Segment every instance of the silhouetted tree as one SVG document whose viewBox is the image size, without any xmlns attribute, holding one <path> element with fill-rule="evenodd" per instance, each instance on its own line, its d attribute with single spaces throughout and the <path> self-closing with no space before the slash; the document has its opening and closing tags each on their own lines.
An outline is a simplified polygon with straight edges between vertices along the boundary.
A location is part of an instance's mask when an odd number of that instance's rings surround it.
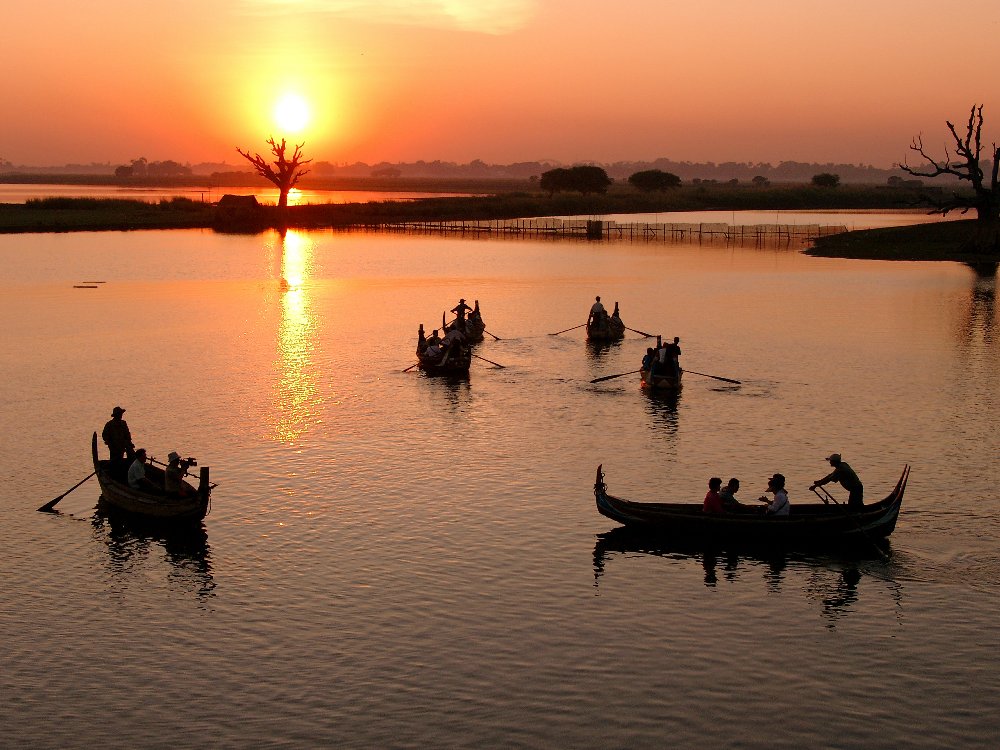
<svg viewBox="0 0 1000 750">
<path fill-rule="evenodd" d="M 580 192 L 585 195 L 592 192 L 597 193 L 606 193 L 608 188 L 613 182 L 609 177 L 604 169 L 596 166 L 576 166 L 569 168 L 558 168 L 542 173 L 539 183 L 540 188 L 552 194 L 563 190 Z"/>
<path fill-rule="evenodd" d="M 770 186 L 770 180 L 766 177 L 759 175 L 752 178 L 752 183 L 754 187 L 766 187 Z"/>
<path fill-rule="evenodd" d="M 273 167 L 258 152 L 251 156 L 249 150 L 245 151 L 237 148 L 238 153 L 249 161 L 259 175 L 265 178 L 277 186 L 279 190 L 278 209 L 287 209 L 288 193 L 309 170 L 301 168 L 304 164 L 311 163 L 311 159 L 303 160 L 302 148 L 304 144 L 296 145 L 293 153 L 290 158 L 286 154 L 286 142 L 283 138 L 279 144 L 272 136 L 267 142 L 271 147 L 271 152 L 274 157 Z"/>
<path fill-rule="evenodd" d="M 834 188 L 838 186 L 840 182 L 840 178 L 839 175 L 830 173 L 821 173 L 813 176 L 811 180 L 811 184 L 816 187 Z"/>
<path fill-rule="evenodd" d="M 657 169 L 651 169 L 637 172 L 628 177 L 628 183 L 634 187 L 644 192 L 661 191 L 681 186 L 681 181 L 680 177 L 674 174 Z"/>
<path fill-rule="evenodd" d="M 943 215 L 953 210 L 960 210 L 963 214 L 974 207 L 979 222 L 993 224 L 1000 223 L 1000 183 L 997 178 L 1000 167 L 1000 147 L 994 142 L 992 146 L 990 175 L 988 181 L 983 167 L 989 167 L 989 161 L 982 160 L 982 128 L 983 124 L 982 105 L 972 105 L 964 137 L 959 135 L 954 124 L 946 120 L 947 127 L 954 141 L 955 152 L 954 157 L 946 146 L 943 159 L 933 159 L 925 150 L 921 135 L 915 136 L 909 148 L 929 163 L 927 167 L 912 168 L 905 162 L 896 166 L 913 176 L 934 178 L 943 175 L 951 175 L 971 185 L 974 194 L 970 197 L 954 193 L 949 200 L 924 199 Z"/>
</svg>

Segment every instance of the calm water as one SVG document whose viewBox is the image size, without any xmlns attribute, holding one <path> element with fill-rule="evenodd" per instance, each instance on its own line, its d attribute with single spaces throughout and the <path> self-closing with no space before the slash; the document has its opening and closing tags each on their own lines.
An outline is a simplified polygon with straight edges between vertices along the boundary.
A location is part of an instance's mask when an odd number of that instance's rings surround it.
<svg viewBox="0 0 1000 750">
<path fill-rule="evenodd" d="M 995 626 L 1000 607 L 997 283 L 961 265 L 811 259 L 792 249 L 506 240 L 322 232 L 250 237 L 174 231 L 0 236 L 4 336 L 0 349 L 3 586 L 0 590 L 0 744 L 11 747 L 177 747 L 995 748 L 1000 692 Z M 702 499 L 708 476 L 739 476 L 750 500 L 775 470 L 788 475 L 792 502 L 803 502 L 837 450 L 860 472 L 870 499 L 887 494 L 907 462 L 914 468 L 888 562 L 875 555 L 709 555 L 623 541 L 593 506 L 595 466 L 603 462 L 611 492 L 637 499 Z M 93 512 L 99 493 L 92 479 L 60 502 L 58 516 L 34 511 L 90 473 L 89 439 L 120 403 L 137 442 L 161 458 L 174 448 L 213 468 L 213 512 L 197 533 L 165 536 L 109 523 Z M 678 400 L 647 396 L 632 375 L 591 386 L 593 377 L 634 370 L 649 341 L 635 334 L 611 348 L 590 349 L 579 331 L 547 335 L 584 321 L 594 294 L 619 303 L 628 327 L 680 338 L 687 369 L 743 380 L 741 387 L 690 374 Z M 468 381 L 446 382 L 409 372 L 417 325 L 434 326 L 459 297 L 480 300 L 491 338 L 477 352 L 505 369 L 477 360 Z"/>
</svg>

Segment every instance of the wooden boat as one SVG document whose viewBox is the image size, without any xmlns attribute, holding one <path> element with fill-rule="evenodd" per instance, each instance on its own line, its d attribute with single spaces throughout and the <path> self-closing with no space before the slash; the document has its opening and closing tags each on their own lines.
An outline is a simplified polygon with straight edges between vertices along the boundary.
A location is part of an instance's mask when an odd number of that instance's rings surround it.
<svg viewBox="0 0 1000 750">
<path fill-rule="evenodd" d="M 607 493 L 602 466 L 598 466 L 594 488 L 597 508 L 600 513 L 630 528 L 639 529 L 678 540 L 723 540 L 747 543 L 779 543 L 783 544 L 856 541 L 869 543 L 889 536 L 895 528 L 910 470 L 907 464 L 892 492 L 883 500 L 867 505 L 861 511 L 850 511 L 846 505 L 807 504 L 793 503 L 790 516 L 784 517 L 770 517 L 763 514 L 762 507 L 744 506 L 746 511 L 720 514 L 705 514 L 702 503 L 646 503 L 621 499 Z"/>
<path fill-rule="evenodd" d="M 471 346 L 465 343 L 453 342 L 449 348 L 445 348 L 438 354 L 433 355 L 429 354 L 422 323 L 418 330 L 418 341 L 416 352 L 419 368 L 429 375 L 458 376 L 467 376 L 471 367 L 472 353 Z"/>
<path fill-rule="evenodd" d="M 175 497 L 164 494 L 132 489 L 125 480 L 125 476 L 114 472 L 110 461 L 98 459 L 97 435 L 95 431 L 92 438 L 92 453 L 95 472 L 101 488 L 103 504 L 110 510 L 119 511 L 152 520 L 167 522 L 201 521 L 209 512 L 211 487 L 208 467 L 200 467 L 199 484 L 196 488 L 184 480 L 183 484 L 190 493 L 182 497 Z M 147 462 L 145 475 L 155 484 L 163 485 L 164 470 Z"/>
<path fill-rule="evenodd" d="M 676 377 L 672 374 L 653 374 L 651 378 L 648 370 L 640 370 L 641 385 L 652 390 L 671 391 L 677 391 L 682 387 L 683 369 L 679 368 Z"/>
<path fill-rule="evenodd" d="M 612 315 L 601 314 L 590 320 L 586 326 L 588 342 L 606 342 L 615 341 L 623 338 L 625 334 L 625 325 L 621 319 L 617 301 Z"/>
<path fill-rule="evenodd" d="M 459 331 L 463 333 L 468 344 L 473 344 L 481 342 L 484 338 L 485 328 L 485 324 L 480 311 L 478 300 L 475 300 L 473 309 L 464 320 L 464 325 L 459 327 Z M 445 334 L 457 326 L 459 322 L 457 318 L 449 323 L 445 319 L 446 314 L 442 313 L 442 329 Z"/>
</svg>

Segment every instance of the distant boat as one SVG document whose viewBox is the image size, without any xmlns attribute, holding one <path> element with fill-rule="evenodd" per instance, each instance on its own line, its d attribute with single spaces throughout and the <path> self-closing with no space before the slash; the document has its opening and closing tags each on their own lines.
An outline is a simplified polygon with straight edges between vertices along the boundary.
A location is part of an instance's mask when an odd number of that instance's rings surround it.
<svg viewBox="0 0 1000 750">
<path fill-rule="evenodd" d="M 683 541 L 702 540 L 723 540 L 745 543 L 777 543 L 786 544 L 846 541 L 869 542 L 888 537 L 895 528 L 910 470 L 906 465 L 895 487 L 886 498 L 855 511 L 842 504 L 792 503 L 791 515 L 783 517 L 765 516 L 757 506 L 744 506 L 744 511 L 712 514 L 703 512 L 703 503 L 639 502 L 622 499 L 608 494 L 601 465 L 597 469 L 594 491 L 597 508 L 601 514 L 628 527 Z"/>
<path fill-rule="evenodd" d="M 606 342 L 615 341 L 623 338 L 625 334 L 625 326 L 620 316 L 618 304 L 616 301 L 613 314 L 609 315 L 605 312 L 594 316 L 587 324 L 587 339 L 591 342 Z"/>
<path fill-rule="evenodd" d="M 212 486 L 209 481 L 209 467 L 200 467 L 199 486 L 196 488 L 186 481 L 181 482 L 188 492 L 185 496 L 175 497 L 164 494 L 133 489 L 127 483 L 124 477 L 114 476 L 110 460 L 99 460 L 96 431 L 92 438 L 92 452 L 94 469 L 102 491 L 102 499 L 108 508 L 153 520 L 172 522 L 201 521 L 207 514 L 210 506 L 210 494 Z M 147 462 L 146 475 L 154 484 L 163 485 L 164 470 Z"/>
<path fill-rule="evenodd" d="M 481 342 L 484 338 L 485 328 L 485 324 L 480 311 L 478 300 L 475 300 L 473 309 L 464 320 L 464 326 L 459 324 L 458 317 L 449 323 L 445 322 L 445 313 L 442 313 L 442 327 L 444 335 L 458 325 L 458 330 L 464 335 L 468 344 L 473 344 Z"/>
</svg>

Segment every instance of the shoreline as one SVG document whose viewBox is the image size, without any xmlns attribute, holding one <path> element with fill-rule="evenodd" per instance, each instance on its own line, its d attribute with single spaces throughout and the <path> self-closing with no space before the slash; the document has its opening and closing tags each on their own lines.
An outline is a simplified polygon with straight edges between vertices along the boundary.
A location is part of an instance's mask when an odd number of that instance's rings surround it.
<svg viewBox="0 0 1000 750">
<path fill-rule="evenodd" d="M 976 265 L 1000 262 L 1000 252 L 986 252 L 967 249 L 976 238 L 978 227 L 975 218 L 953 221 L 922 224 L 903 227 L 892 227 L 851 231 L 819 238 L 803 252 L 809 256 L 854 259 L 894 261 L 948 261 Z"/>
<path fill-rule="evenodd" d="M 656 213 L 682 211 L 913 210 L 916 196 L 910 191 L 870 186 L 850 189 L 820 190 L 806 186 L 758 189 L 727 186 L 692 186 L 659 193 L 643 193 L 618 186 L 603 194 L 517 192 L 393 201 L 311 204 L 288 207 L 284 212 L 272 205 L 256 205 L 235 215 L 221 212 L 218 205 L 179 197 L 152 203 L 132 199 L 78 198 L 49 198 L 18 204 L 0 204 L 0 234 L 90 231 L 135 231 L 145 229 L 211 229 L 227 233 L 254 233 L 282 227 L 300 229 L 368 227 L 415 222 L 446 222 L 527 219 L 536 217 Z M 856 259 L 985 263 L 1000 261 L 1000 252 L 969 251 L 979 229 L 974 219 L 851 231 L 820 237 L 802 252 L 812 256 Z"/>
</svg>

